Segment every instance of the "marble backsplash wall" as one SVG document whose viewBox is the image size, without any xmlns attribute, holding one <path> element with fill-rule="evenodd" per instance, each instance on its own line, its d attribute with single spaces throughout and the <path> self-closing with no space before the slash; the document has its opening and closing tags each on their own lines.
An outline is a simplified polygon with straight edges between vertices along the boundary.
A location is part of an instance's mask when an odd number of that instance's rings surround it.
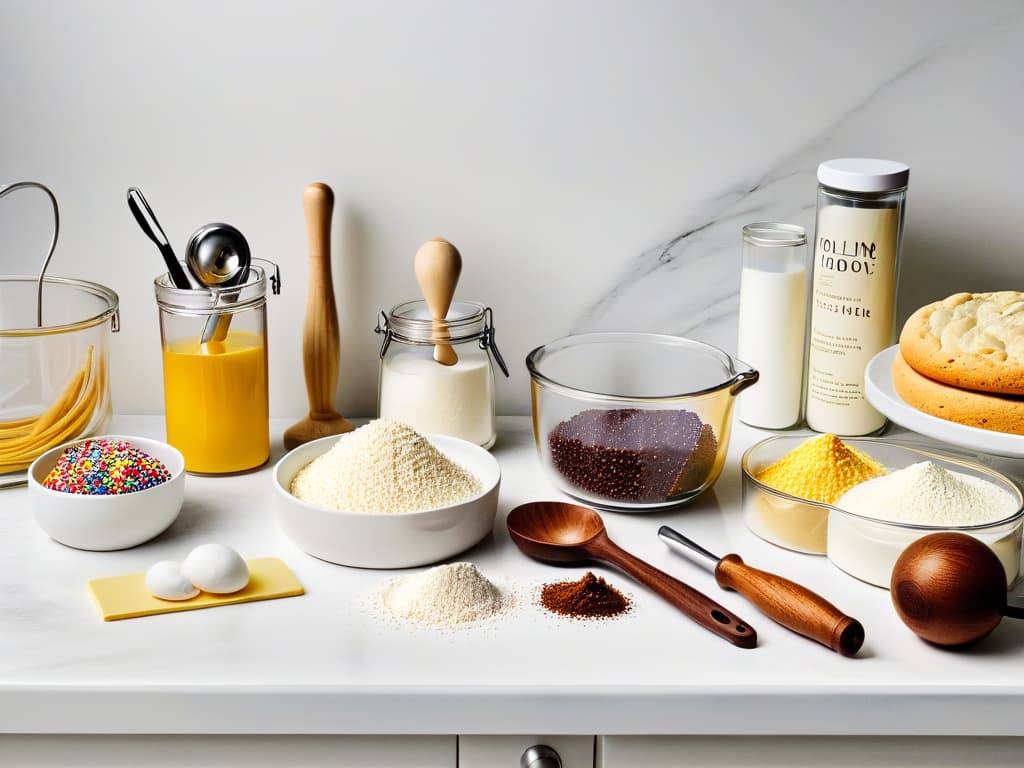
<svg viewBox="0 0 1024 768">
<path fill-rule="evenodd" d="M 0 124 L 0 183 L 30 178 L 51 184 L 62 203 L 63 230 L 52 272 L 104 282 L 121 295 L 122 331 L 115 339 L 112 364 L 115 408 L 128 413 L 162 410 L 158 331 L 151 286 L 160 258 L 128 215 L 123 192 L 132 184 L 142 186 L 180 254 L 188 233 L 207 221 L 226 220 L 247 233 L 255 254 L 280 262 L 286 290 L 270 304 L 271 406 L 274 415 L 293 416 L 306 410 L 299 341 L 305 302 L 305 233 L 299 201 L 305 183 L 322 179 L 336 190 L 334 258 L 344 360 L 338 402 L 349 416 L 374 412 L 378 340 L 372 332 L 378 310 L 417 296 L 411 257 L 422 240 L 441 234 L 459 245 L 466 262 L 458 296 L 491 304 L 512 378 L 498 384 L 501 412 L 529 412 L 529 392 L 523 358 L 531 347 L 574 331 L 629 329 L 688 335 L 735 351 L 741 225 L 763 219 L 813 226 L 817 163 L 832 157 L 867 155 L 901 160 L 912 166 L 897 319 L 924 303 L 959 290 L 1022 289 L 1019 180 L 1024 176 L 1020 126 L 1024 121 L 1024 5 L 1018 2 L 639 2 L 374 2 L 194 1 L 143 7 L 125 0 L 96 2 L 0 0 L 0 94 L 7 116 Z M 48 224 L 40 201 L 11 195 L 0 204 L 0 273 L 34 272 Z"/>
<path fill-rule="evenodd" d="M 736 343 L 741 227 L 752 221 L 781 221 L 805 226 L 810 241 L 814 228 L 817 164 L 828 158 L 851 156 L 851 148 L 883 144 L 886 150 L 873 155 L 906 161 L 912 169 L 898 299 L 898 322 L 919 306 L 955 291 L 1021 290 L 1024 285 L 1024 249 L 1014 241 L 1014 221 L 1024 209 L 1012 193 L 1013 180 L 1024 170 L 1024 144 L 1003 141 L 1013 133 L 1000 123 L 1019 123 L 1024 117 L 1023 105 L 1008 103 L 1024 95 L 1024 56 L 1017 37 L 1024 29 L 1023 4 L 1013 12 L 979 19 L 941 39 L 923 39 L 908 48 L 903 66 L 880 80 L 848 110 L 816 128 L 808 140 L 785 158 L 766 158 L 732 180 L 731 188 L 709 200 L 684 219 L 684 232 L 629 261 L 619 280 L 577 317 L 572 332 L 620 329 L 661 331 L 699 338 L 734 353 Z"/>
</svg>

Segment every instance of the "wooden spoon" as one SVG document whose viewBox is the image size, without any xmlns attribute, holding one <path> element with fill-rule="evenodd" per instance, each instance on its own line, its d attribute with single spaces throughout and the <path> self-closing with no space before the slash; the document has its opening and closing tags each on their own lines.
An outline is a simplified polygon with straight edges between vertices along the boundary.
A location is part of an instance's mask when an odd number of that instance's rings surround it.
<svg viewBox="0 0 1024 768">
<path fill-rule="evenodd" d="M 448 338 L 448 333 L 444 323 L 454 295 L 455 289 L 461 273 L 462 263 L 459 251 L 449 242 L 442 238 L 433 238 L 422 245 L 415 254 L 414 267 L 417 281 L 424 296 L 425 302 L 433 317 L 434 338 Z M 454 365 L 459 359 L 451 344 L 439 343 L 434 346 L 434 359 L 444 365 Z"/>
<path fill-rule="evenodd" d="M 508 514 L 507 525 L 511 538 L 524 554 L 542 561 L 565 564 L 593 560 L 606 562 L 616 566 L 648 587 L 706 629 L 742 648 L 756 647 L 756 632 L 750 625 L 699 591 L 659 570 L 622 549 L 609 538 L 600 515 L 589 508 L 562 502 L 533 502 L 516 507 Z"/>
<path fill-rule="evenodd" d="M 284 434 L 284 444 L 288 450 L 318 438 L 352 431 L 356 427 L 340 415 L 333 405 L 339 370 L 339 333 L 330 262 L 330 235 L 334 196 L 330 187 L 322 183 L 312 183 L 303 192 L 303 203 L 309 243 L 309 278 L 307 307 L 304 321 L 302 347 L 305 378 L 310 410 L 308 416 L 287 429 Z"/>
<path fill-rule="evenodd" d="M 1024 609 L 1007 603 L 1006 573 L 997 555 L 981 541 L 962 533 L 943 532 L 928 535 L 909 545 L 897 560 L 891 576 L 891 597 L 897 613 L 906 625 L 921 638 L 937 645 L 951 647 L 969 645 L 985 637 L 995 629 L 1003 617 L 1024 618 Z"/>
</svg>

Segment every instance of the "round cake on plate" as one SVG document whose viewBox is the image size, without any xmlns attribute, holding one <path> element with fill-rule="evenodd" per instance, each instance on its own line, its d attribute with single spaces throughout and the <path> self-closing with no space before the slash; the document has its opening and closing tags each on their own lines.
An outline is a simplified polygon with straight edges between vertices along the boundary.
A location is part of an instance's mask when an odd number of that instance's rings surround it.
<svg viewBox="0 0 1024 768">
<path fill-rule="evenodd" d="M 940 418 L 978 428 L 1013 434 L 1024 434 L 1024 293 L 1015 290 L 985 293 L 958 293 L 920 308 L 907 321 L 900 336 L 899 353 L 894 357 L 892 373 L 894 388 L 903 400 L 920 411 Z"/>
</svg>

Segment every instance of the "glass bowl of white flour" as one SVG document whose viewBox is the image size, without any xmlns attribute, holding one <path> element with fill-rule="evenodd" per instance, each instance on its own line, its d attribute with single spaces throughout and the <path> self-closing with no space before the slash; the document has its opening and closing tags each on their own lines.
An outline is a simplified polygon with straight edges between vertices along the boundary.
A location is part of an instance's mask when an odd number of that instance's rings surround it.
<svg viewBox="0 0 1024 768">
<path fill-rule="evenodd" d="M 892 570 L 897 558 L 909 544 L 928 534 L 949 531 L 961 532 L 979 539 L 994 551 L 1006 571 L 1008 588 L 1016 582 L 1020 574 L 1024 496 L 1010 479 L 980 464 L 961 458 L 898 444 L 880 439 L 863 438 L 843 440 L 849 445 L 867 454 L 885 466 L 887 474 L 855 485 L 835 502 L 828 513 L 827 556 L 839 568 L 858 579 L 880 587 L 889 588 Z"/>
</svg>

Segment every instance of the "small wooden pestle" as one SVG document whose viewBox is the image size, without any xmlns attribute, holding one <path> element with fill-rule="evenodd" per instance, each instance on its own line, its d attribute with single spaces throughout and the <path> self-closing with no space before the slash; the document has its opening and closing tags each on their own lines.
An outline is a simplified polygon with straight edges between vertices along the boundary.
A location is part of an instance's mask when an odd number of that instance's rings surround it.
<svg viewBox="0 0 1024 768">
<path fill-rule="evenodd" d="M 460 253 L 453 244 L 442 238 L 433 238 L 422 245 L 415 254 L 414 265 L 417 280 L 433 319 L 433 334 L 435 339 L 448 337 L 448 332 L 443 323 L 448 313 L 461 272 L 462 264 Z M 434 359 L 441 364 L 450 366 L 458 363 L 458 357 L 452 346 L 446 343 L 437 343 L 434 347 Z"/>
<path fill-rule="evenodd" d="M 340 415 L 333 405 L 339 370 L 339 330 L 331 273 L 330 235 L 334 201 L 333 191 L 327 184 L 311 183 L 303 192 L 303 204 L 309 243 L 309 271 L 308 300 L 304 323 L 302 344 L 303 362 L 308 399 L 310 408 L 308 416 L 287 429 L 284 434 L 284 445 L 289 450 L 314 439 L 352 431 L 355 426 Z"/>
</svg>

